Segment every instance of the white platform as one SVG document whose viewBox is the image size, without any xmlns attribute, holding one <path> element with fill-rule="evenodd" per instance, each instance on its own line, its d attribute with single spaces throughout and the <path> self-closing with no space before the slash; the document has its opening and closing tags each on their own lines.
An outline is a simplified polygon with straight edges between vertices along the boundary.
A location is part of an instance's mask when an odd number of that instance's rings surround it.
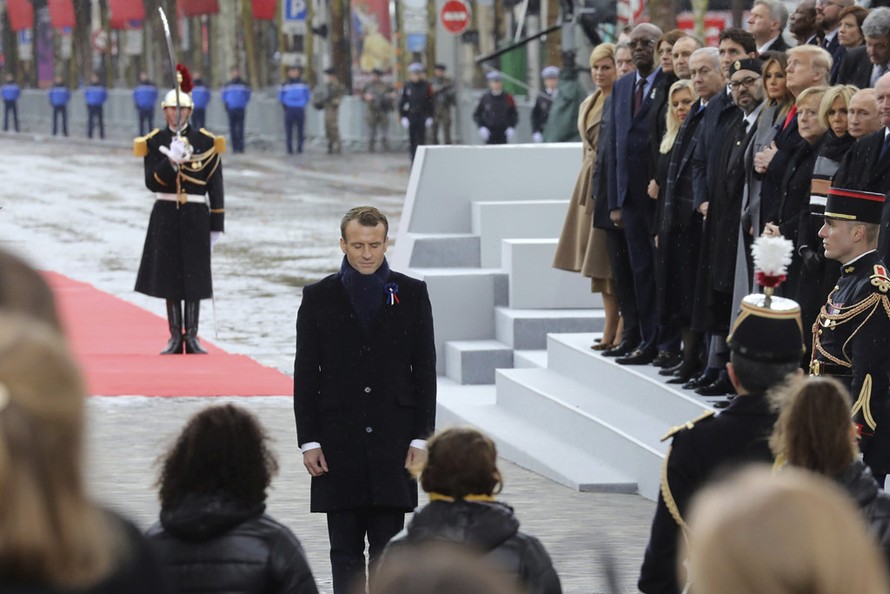
<svg viewBox="0 0 890 594">
<path fill-rule="evenodd" d="M 502 263 L 502 239 L 527 239 L 559 237 L 569 202 L 568 200 L 544 200 L 516 201 L 492 201 L 473 202 L 471 215 L 472 233 L 480 238 L 480 263 L 482 267 L 500 267 Z"/>
</svg>

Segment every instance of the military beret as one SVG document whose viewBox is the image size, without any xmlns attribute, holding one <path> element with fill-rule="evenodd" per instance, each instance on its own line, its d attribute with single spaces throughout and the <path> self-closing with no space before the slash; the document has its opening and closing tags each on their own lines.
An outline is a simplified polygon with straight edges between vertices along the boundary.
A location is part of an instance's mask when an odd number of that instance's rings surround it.
<svg viewBox="0 0 890 594">
<path fill-rule="evenodd" d="M 323 72 L 328 75 L 332 75 L 336 74 L 336 69 L 332 67 L 325 69 Z"/>
<path fill-rule="evenodd" d="M 882 212 L 885 198 L 883 194 L 831 187 L 828 191 L 824 212 L 824 217 L 874 224 L 880 224 L 882 219 Z"/>
<path fill-rule="evenodd" d="M 541 72 L 541 76 L 543 79 L 554 78 L 558 78 L 560 73 L 559 68 L 551 65 L 544 68 Z"/>
<path fill-rule="evenodd" d="M 790 363 L 800 360 L 804 351 L 802 332 L 801 310 L 798 303 L 790 299 L 774 296 L 769 298 L 764 294 L 750 294 L 743 298 L 739 312 L 727 341 L 731 350 L 749 359 L 770 363 Z"/>
<path fill-rule="evenodd" d="M 418 62 L 413 62 L 408 67 L 408 73 L 423 73 L 425 70 L 424 65 Z"/>
<path fill-rule="evenodd" d="M 491 81 L 499 81 L 503 80 L 502 72 L 495 70 L 491 70 L 486 75 L 486 80 Z"/>
<path fill-rule="evenodd" d="M 730 64 L 729 72 L 729 76 L 731 76 L 737 72 L 742 70 L 746 70 L 758 73 L 758 74 L 762 72 L 762 61 L 757 58 L 747 58 L 735 61 Z"/>
<path fill-rule="evenodd" d="M 447 70 L 447 69 L 446 65 L 441 63 L 437 63 L 434 68 L 437 70 L 443 70 L 443 71 Z"/>
</svg>

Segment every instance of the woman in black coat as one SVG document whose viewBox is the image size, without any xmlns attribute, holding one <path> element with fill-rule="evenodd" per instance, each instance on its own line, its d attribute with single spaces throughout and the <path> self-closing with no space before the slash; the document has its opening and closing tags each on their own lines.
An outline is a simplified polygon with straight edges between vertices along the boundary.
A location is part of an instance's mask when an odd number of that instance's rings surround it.
<svg viewBox="0 0 890 594">
<path fill-rule="evenodd" d="M 300 543 L 289 529 L 265 514 L 266 491 L 277 469 L 277 462 L 268 447 L 265 432 L 253 414 L 232 405 L 207 408 L 192 418 L 164 459 L 159 483 L 162 508 L 159 521 L 146 533 L 162 563 L 164 573 L 180 592 L 226 592 L 230 594 L 317 594 L 317 588 Z"/>
<path fill-rule="evenodd" d="M 450 542 L 474 552 L 508 575 L 518 578 L 530 594 L 561 594 L 561 585 L 548 554 L 538 539 L 519 530 L 519 523 L 510 507 L 494 500 L 494 494 L 500 491 L 502 480 L 496 465 L 497 453 L 493 441 L 473 428 L 451 428 L 436 434 L 428 443 L 428 458 L 420 473 L 420 484 L 430 497 L 430 503 L 416 512 L 406 529 L 390 542 L 379 562 L 378 570 L 382 572 L 387 566 L 387 559 L 403 547 L 419 547 L 432 542 Z"/>
</svg>

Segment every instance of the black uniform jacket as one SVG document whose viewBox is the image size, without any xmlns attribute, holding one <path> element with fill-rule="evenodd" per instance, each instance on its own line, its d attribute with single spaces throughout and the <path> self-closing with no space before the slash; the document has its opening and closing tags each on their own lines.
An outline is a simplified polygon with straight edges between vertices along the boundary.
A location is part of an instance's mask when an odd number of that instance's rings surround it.
<svg viewBox="0 0 890 594">
<path fill-rule="evenodd" d="M 533 133 L 543 133 L 554 98 L 553 93 L 543 90 L 537 97 L 531 115 L 531 124 Z"/>
<path fill-rule="evenodd" d="M 433 92 L 432 87 L 428 81 L 422 79 L 417 81 L 410 81 L 405 84 L 399 100 L 399 113 L 410 120 L 422 122 L 429 118 L 433 117 Z"/>
<path fill-rule="evenodd" d="M 431 307 L 425 283 L 392 271 L 386 283 L 396 283 L 398 302 L 381 305 L 368 330 L 362 326 L 346 290 L 337 274 L 305 287 L 297 318 L 297 335 L 294 377 L 294 406 L 299 444 L 320 442 L 329 470 L 328 474 L 311 479 L 311 509 L 315 513 L 371 506 L 385 506 L 410 511 L 417 506 L 417 486 L 404 467 L 410 442 L 414 439 L 426 439 L 434 430 L 436 406 L 436 358 Z"/>
<path fill-rule="evenodd" d="M 385 566 L 387 555 L 404 546 L 415 546 L 430 542 L 449 542 L 467 546 L 480 552 L 511 576 L 520 579 L 529 594 L 561 594 L 560 580 L 545 549 L 537 538 L 519 531 L 519 523 L 510 507 L 498 502 L 482 502 L 458 500 L 452 503 L 444 501 L 434 501 L 416 512 L 409 525 L 388 544 L 381 565 Z"/>
<path fill-rule="evenodd" d="M 869 531 L 880 545 L 885 555 L 885 559 L 890 567 L 890 494 L 880 488 L 869 468 L 862 461 L 857 459 L 836 480 L 848 493 L 855 501 L 868 525 Z"/>
<path fill-rule="evenodd" d="M 819 375 L 834 375 L 848 386 L 854 402 L 853 417 L 862 434 L 861 448 L 866 462 L 875 472 L 887 473 L 890 469 L 890 429 L 881 422 L 890 419 L 886 412 L 890 382 L 890 279 L 878 253 L 873 251 L 842 267 L 836 289 L 832 291 L 813 328 L 813 362 L 810 372 Z"/>
<path fill-rule="evenodd" d="M 225 146 L 224 140 L 203 129 L 197 131 L 190 126 L 183 132 L 183 139 L 194 149 L 191 158 L 175 169 L 167 156 L 160 152 L 160 147 L 169 147 L 175 135 L 169 128 L 154 131 L 145 137 L 137 138 L 134 144 L 134 154 L 144 157 L 145 186 L 152 192 L 180 196 L 180 201 L 156 200 L 152 209 L 135 291 L 160 298 L 191 301 L 210 298 L 212 293 L 209 232 L 224 230 L 224 194 L 221 155 Z M 205 196 L 208 203 L 184 201 L 188 197 Z"/>
<path fill-rule="evenodd" d="M 871 79 L 873 72 L 874 65 L 871 61 L 867 53 L 865 45 L 847 50 L 837 71 L 836 84 L 847 84 L 856 86 L 862 89 L 871 87 Z"/>
<path fill-rule="evenodd" d="M 512 96 L 505 91 L 495 95 L 489 91 L 482 96 L 473 114 L 473 119 L 477 127 L 486 127 L 494 134 L 501 134 L 508 128 L 515 127 L 518 122 L 518 114 L 515 102 Z"/>
<path fill-rule="evenodd" d="M 685 519 L 691 499 L 700 488 L 717 473 L 750 462 L 770 462 L 772 458 L 768 442 L 776 418 L 765 395 L 748 395 L 735 397 L 730 406 L 717 415 L 705 414 L 701 418 L 674 429 L 666 437 L 673 437 L 672 447 L 666 458 L 661 490 L 638 584 L 640 590 L 646 594 L 678 594 L 682 588 L 678 585 L 677 566 L 678 542 L 681 532 L 680 521 L 686 530 Z"/>
</svg>

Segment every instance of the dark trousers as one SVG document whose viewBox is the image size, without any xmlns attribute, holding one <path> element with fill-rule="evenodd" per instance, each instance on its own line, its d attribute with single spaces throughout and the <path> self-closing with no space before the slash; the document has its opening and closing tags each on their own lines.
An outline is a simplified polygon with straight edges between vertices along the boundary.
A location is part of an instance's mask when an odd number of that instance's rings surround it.
<svg viewBox="0 0 890 594">
<path fill-rule="evenodd" d="M 244 152 L 244 128 L 245 110 L 240 108 L 234 108 L 228 110 L 229 127 L 232 144 L 233 152 L 238 153 Z"/>
<path fill-rule="evenodd" d="M 285 125 L 286 141 L 288 154 L 293 154 L 293 146 L 292 139 L 294 128 L 296 128 L 297 136 L 297 153 L 303 153 L 304 135 L 305 109 L 298 107 L 285 107 Z"/>
<path fill-rule="evenodd" d="M 411 161 L 413 161 L 416 153 L 417 147 L 426 143 L 425 137 L 426 133 L 425 121 L 426 117 L 409 117 L 409 125 L 408 130 L 409 136 Z"/>
<path fill-rule="evenodd" d="M 205 127 L 206 109 L 202 108 L 194 108 L 190 120 L 191 120 L 191 124 L 194 128 L 199 130 Z"/>
<path fill-rule="evenodd" d="M 88 137 L 93 138 L 94 125 L 97 124 L 100 138 L 104 139 L 105 137 L 103 115 L 103 107 L 100 105 L 96 105 L 92 106 L 87 106 L 88 114 Z"/>
<path fill-rule="evenodd" d="M 154 109 L 142 109 L 138 109 L 139 127 L 139 132 L 140 136 L 144 136 L 153 130 L 153 121 Z"/>
<path fill-rule="evenodd" d="M 360 580 L 363 585 L 366 579 L 365 554 L 365 538 L 367 534 L 369 558 L 369 565 L 373 565 L 390 539 L 400 532 L 404 527 L 405 511 L 388 508 L 368 507 L 327 513 L 328 532 L 331 547 L 330 556 L 332 567 L 334 594 L 346 594 L 357 591 L 354 587 Z"/>
<path fill-rule="evenodd" d="M 58 122 L 61 118 L 61 126 L 62 134 L 67 137 L 68 136 L 67 119 L 67 106 L 53 106 L 53 134 L 54 136 L 58 134 L 59 128 Z"/>
<path fill-rule="evenodd" d="M 497 129 L 489 128 L 490 134 L 489 139 L 486 144 L 491 145 L 496 145 L 507 144 L 506 129 Z"/>
<path fill-rule="evenodd" d="M 615 228 L 606 230 L 607 247 L 619 309 L 624 325 L 622 340 L 626 340 L 635 345 L 639 342 L 639 317 L 637 309 L 633 280 L 633 274 L 630 262 L 627 245 L 623 230 Z"/>
<path fill-rule="evenodd" d="M 622 208 L 622 218 L 632 272 L 641 336 L 640 349 L 647 351 L 657 349 L 658 322 L 655 285 L 654 240 L 650 230 L 651 226 L 644 211 L 645 206 L 632 204 L 626 201 Z"/>
<path fill-rule="evenodd" d="M 9 125 L 10 113 L 12 116 L 15 132 L 20 132 L 17 111 L 17 101 L 4 101 L 4 131 L 8 131 Z"/>
</svg>

